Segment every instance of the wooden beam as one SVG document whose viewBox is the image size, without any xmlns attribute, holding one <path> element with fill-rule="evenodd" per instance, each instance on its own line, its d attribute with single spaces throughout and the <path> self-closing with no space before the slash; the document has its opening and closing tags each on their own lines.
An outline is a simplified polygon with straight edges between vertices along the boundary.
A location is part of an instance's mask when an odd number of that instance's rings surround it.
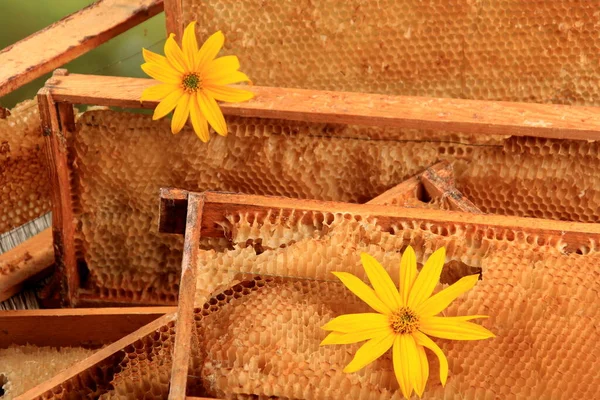
<svg viewBox="0 0 600 400">
<path fill-rule="evenodd" d="M 189 196 L 186 223 L 181 279 L 179 293 L 175 343 L 173 354 L 169 400 L 184 400 L 186 395 L 188 371 L 190 356 L 192 351 L 191 346 L 192 335 L 194 327 L 194 312 L 196 288 L 196 274 L 198 263 L 199 242 L 201 234 L 200 228 L 203 216 L 203 196 L 192 192 Z"/>
<path fill-rule="evenodd" d="M 31 278 L 54 264 L 54 253 L 52 239 L 52 230 L 49 228 L 34 236 L 5 253 L 0 254 L 0 301 L 4 301 L 19 291 L 22 285 L 27 279 Z"/>
<path fill-rule="evenodd" d="M 404 224 L 434 225 L 441 226 L 447 225 L 462 229 L 481 239 L 490 235 L 504 235 L 509 240 L 517 240 L 520 236 L 541 242 L 566 245 L 565 251 L 575 251 L 581 247 L 594 242 L 600 242 L 600 224 L 585 223 L 498 215 L 473 214 L 464 212 L 429 209 L 408 208 L 382 205 L 346 203 L 311 200 L 292 199 L 280 197 L 204 192 L 204 204 L 201 236 L 220 238 L 223 234 L 220 224 L 226 221 L 226 216 L 234 214 L 246 215 L 250 222 L 268 215 L 273 219 L 277 216 L 270 211 L 276 210 L 284 217 L 310 219 L 313 214 L 338 214 L 367 216 L 375 220 L 378 226 L 385 230 Z M 162 214 L 159 218 L 184 219 L 185 215 L 175 214 Z M 181 197 L 182 191 L 176 190 L 177 195 Z M 175 226 L 175 224 L 165 224 L 165 226 Z M 170 190 L 166 189 L 162 193 L 166 193 Z M 184 232 L 169 232 L 182 234 Z"/>
<path fill-rule="evenodd" d="M 166 314 L 175 312 L 177 307 L 131 307 L 127 308 L 64 309 L 34 310 L 20 310 L 0 312 L 0 348 L 5 348 L 11 345 L 24 345 L 29 344 L 39 346 L 68 347 L 97 347 L 114 342 L 156 319 Z"/>
<path fill-rule="evenodd" d="M 45 137 L 45 147 L 51 191 L 53 218 L 52 222 L 54 250 L 57 270 L 62 280 L 62 293 L 61 298 L 66 306 L 75 306 L 77 293 L 80 285 L 74 246 L 74 219 L 72 205 L 72 196 L 69 175 L 70 169 L 67 154 L 67 140 L 69 132 L 66 128 L 74 127 L 74 121 L 66 121 L 73 118 L 72 106 L 64 105 L 59 108 L 52 98 L 48 89 L 42 87 L 37 96 L 40 113 L 42 132 Z M 58 77 L 66 74 L 66 70 L 57 70 L 54 75 Z M 71 106 L 71 112 L 67 111 Z"/>
<path fill-rule="evenodd" d="M 182 38 L 184 29 L 183 24 L 183 11 L 182 0 L 164 0 L 164 7 L 166 23 L 167 34 L 174 33 L 176 36 L 176 40 L 180 45 Z"/>
<path fill-rule="evenodd" d="M 353 124 L 390 127 L 455 131 L 477 135 L 498 135 L 531 136 L 565 139 L 600 140 L 600 114 L 597 107 L 592 107 L 456 99 L 395 96 L 375 94 L 245 86 L 257 95 L 249 102 L 220 104 L 224 114 L 249 117 L 272 118 L 325 123 Z M 157 82 L 149 79 L 82 75 L 74 74 L 50 79 L 46 86 L 56 102 L 64 102 L 133 108 L 155 108 L 156 102 L 140 102 L 141 92 Z"/>
<path fill-rule="evenodd" d="M 442 201 L 446 203 L 451 210 L 461 211 L 478 214 L 482 214 L 481 210 L 461 193 L 455 186 L 454 174 L 452 164 L 445 161 L 428 168 L 421 176 L 421 181 L 425 189 L 430 197 L 439 197 Z"/>
<path fill-rule="evenodd" d="M 15 398 L 15 400 L 26 400 L 48 398 L 44 396 L 65 382 L 108 359 L 119 352 L 124 348 L 132 344 L 138 340 L 157 331 L 162 327 L 175 320 L 175 314 L 171 313 L 162 316 L 132 333 L 111 344 L 72 366 L 50 379 L 38 385 L 21 395 Z"/>
<path fill-rule="evenodd" d="M 163 0 L 100 0 L 85 8 L 64 18 L 57 22 L 0 51 L 0 97 L 33 80 L 61 66 L 138 24 L 161 12 L 163 8 Z"/>
<path fill-rule="evenodd" d="M 422 173 L 416 175 L 411 177 L 397 185 L 389 189 L 378 196 L 365 203 L 365 204 L 384 205 L 395 205 L 402 206 L 405 200 L 412 198 L 419 198 L 419 191 L 423 191 L 423 187 L 420 181 L 420 176 Z"/>
</svg>

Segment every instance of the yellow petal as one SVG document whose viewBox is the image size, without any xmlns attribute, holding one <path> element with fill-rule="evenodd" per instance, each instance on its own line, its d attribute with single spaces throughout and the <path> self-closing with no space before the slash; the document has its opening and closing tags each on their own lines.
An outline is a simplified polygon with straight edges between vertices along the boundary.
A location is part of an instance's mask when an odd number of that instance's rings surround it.
<svg viewBox="0 0 600 400">
<path fill-rule="evenodd" d="M 388 326 L 382 328 L 378 328 L 366 329 L 362 331 L 352 332 L 347 333 L 341 332 L 330 332 L 326 338 L 322 341 L 320 345 L 349 344 L 356 343 L 382 336 L 386 334 L 392 332 Z"/>
<path fill-rule="evenodd" d="M 155 109 L 153 117 L 154 121 L 163 117 L 173 110 L 177 105 L 184 93 L 183 89 L 179 88 L 178 89 L 170 93 L 166 98 L 161 101 Z"/>
<path fill-rule="evenodd" d="M 191 70 L 183 53 L 181 49 L 174 39 L 175 35 L 171 33 L 165 44 L 164 50 L 166 56 L 168 60 L 173 66 L 176 69 L 181 73 L 189 72 Z"/>
<path fill-rule="evenodd" d="M 389 320 L 387 316 L 379 313 L 361 313 L 357 314 L 347 314 L 339 316 L 330 321 L 321 328 L 330 331 L 335 331 L 345 333 L 361 331 L 367 329 L 390 328 Z"/>
<path fill-rule="evenodd" d="M 208 122 L 219 135 L 226 136 L 227 134 L 227 126 L 220 108 L 216 102 L 212 97 L 208 96 L 203 92 L 199 90 L 198 97 L 199 105 L 203 115 L 204 115 Z"/>
<path fill-rule="evenodd" d="M 402 256 L 400 264 L 400 268 L 399 291 L 402 303 L 402 305 L 406 305 L 408 301 L 409 294 L 412 287 L 415 279 L 417 275 L 417 268 L 415 252 L 411 246 L 408 246 Z"/>
<path fill-rule="evenodd" d="M 421 371 L 420 378 L 422 379 L 417 380 L 413 383 L 415 391 L 419 397 L 422 397 L 428 379 L 429 373 L 429 366 L 427 357 L 423 346 L 417 344 L 417 353 L 420 361 Z"/>
<path fill-rule="evenodd" d="M 343 372 L 350 373 L 358 371 L 381 356 L 388 351 L 394 342 L 395 335 L 391 333 L 381 337 L 371 339 L 360 347 L 356 353 L 352 361 L 344 368 Z"/>
<path fill-rule="evenodd" d="M 176 85 L 180 85 L 183 77 L 181 73 L 174 69 L 165 67 L 155 63 L 145 63 L 141 65 L 142 70 L 151 77 L 159 81 L 170 84 Z"/>
<path fill-rule="evenodd" d="M 153 52 L 144 48 L 142 50 L 144 60 L 149 63 L 155 63 L 161 65 L 169 65 L 167 59 L 163 56 Z"/>
<path fill-rule="evenodd" d="M 421 271 L 416 278 L 412 288 L 411 289 L 407 305 L 414 309 L 429 297 L 438 283 L 445 259 L 445 248 L 442 247 L 436 251 L 429 257 Z"/>
<path fill-rule="evenodd" d="M 397 335 L 395 339 L 393 350 L 393 364 L 395 375 L 403 395 L 407 399 L 412 395 L 413 387 L 411 376 L 411 371 L 414 365 L 410 365 L 408 354 L 408 344 L 407 339 L 408 335 Z"/>
<path fill-rule="evenodd" d="M 222 32 L 218 31 L 209 37 L 204 43 L 197 54 L 195 70 L 202 70 L 206 68 L 207 64 L 215 58 L 223 46 L 224 42 L 224 36 Z"/>
<path fill-rule="evenodd" d="M 219 86 L 233 84 L 243 82 L 250 82 L 249 77 L 245 74 L 239 71 L 235 71 L 230 73 L 219 76 L 215 79 L 209 79 L 205 77 L 204 78 L 205 85 L 212 87 L 215 86 Z"/>
<path fill-rule="evenodd" d="M 236 71 L 240 68 L 239 57 L 232 55 L 221 57 L 210 62 L 203 70 L 203 79 L 210 81 L 216 80 L 223 77 L 228 75 Z"/>
<path fill-rule="evenodd" d="M 172 118 L 171 125 L 171 129 L 173 134 L 179 133 L 185 124 L 187 120 L 190 113 L 190 100 L 191 96 L 185 92 L 179 101 Z"/>
<path fill-rule="evenodd" d="M 361 260 L 366 273 L 378 297 L 393 311 L 399 309 L 401 305 L 400 295 L 395 285 L 389 275 L 376 259 L 366 253 L 361 253 Z"/>
<path fill-rule="evenodd" d="M 198 51 L 198 45 L 196 37 L 195 29 L 195 25 L 196 21 L 192 21 L 186 28 L 183 35 L 182 45 L 183 49 L 183 53 L 188 63 L 188 67 L 195 67 L 196 63 L 196 59 Z"/>
<path fill-rule="evenodd" d="M 439 370 L 440 372 L 440 380 L 443 387 L 446 383 L 448 374 L 448 362 L 446 357 L 443 352 L 436 343 L 424 334 L 418 331 L 417 331 L 413 333 L 417 345 L 426 347 L 427 348 L 434 352 L 434 353 L 438 358 L 440 366 Z"/>
<path fill-rule="evenodd" d="M 157 101 L 161 100 L 167 96 L 172 92 L 177 90 L 178 88 L 177 86 L 170 84 L 160 84 L 158 85 L 152 86 L 144 90 L 141 97 L 141 101 Z"/>
<path fill-rule="evenodd" d="M 334 275 L 340 279 L 345 286 L 374 310 L 384 314 L 391 314 L 391 309 L 383 303 L 372 289 L 357 277 L 349 273 L 343 272 L 333 272 Z"/>
<path fill-rule="evenodd" d="M 479 274 L 462 277 L 461 279 L 452 285 L 429 298 L 415 308 L 415 312 L 423 316 L 432 316 L 438 314 L 443 310 L 459 296 L 472 288 L 477 282 L 479 278 Z"/>
<path fill-rule="evenodd" d="M 194 131 L 201 141 L 206 143 L 209 139 L 209 135 L 208 126 L 206 118 L 202 114 L 198 102 L 198 96 L 191 96 L 190 103 L 190 118 Z"/>
<path fill-rule="evenodd" d="M 231 102 L 243 102 L 251 99 L 254 97 L 254 93 L 244 90 L 223 86 L 204 86 L 203 90 L 210 96 L 220 101 Z"/>
<path fill-rule="evenodd" d="M 445 339 L 462 340 L 479 340 L 494 337 L 496 336 L 484 327 L 477 324 L 465 321 L 463 317 L 443 317 L 432 316 L 420 318 L 419 324 L 419 330 L 427 335 Z"/>
</svg>

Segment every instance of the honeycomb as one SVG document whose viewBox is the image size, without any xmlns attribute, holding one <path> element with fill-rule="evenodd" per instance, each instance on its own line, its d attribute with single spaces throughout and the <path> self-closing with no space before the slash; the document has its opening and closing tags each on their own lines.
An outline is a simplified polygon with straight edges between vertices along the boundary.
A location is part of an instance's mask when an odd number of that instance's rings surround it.
<svg viewBox="0 0 600 400">
<path fill-rule="evenodd" d="M 464 399 L 500 398 L 547 399 L 597 398 L 600 394 L 600 348 L 593 339 L 598 333 L 594 322 L 600 318 L 597 301 L 600 284 L 600 253 L 597 242 L 584 254 L 566 252 L 559 240 L 543 242 L 517 231 L 497 232 L 482 235 L 460 226 L 435 227 L 409 223 L 384 232 L 367 220 L 325 215 L 306 225 L 269 219 L 248 223 L 242 214 L 229 217 L 228 234 L 232 235 L 232 248 L 222 251 L 200 250 L 192 361 L 188 384 L 188 395 L 224 398 L 259 398 L 402 399 L 393 371 L 390 352 L 358 373 L 344 374 L 342 369 L 352 358 L 359 345 L 318 347 L 327 333 L 318 328 L 339 314 L 369 311 L 366 306 L 331 276 L 330 271 L 347 271 L 365 279 L 359 255 L 365 250 L 381 261 L 397 284 L 400 254 L 410 243 L 416 251 L 419 265 L 439 246 L 447 247 L 447 261 L 481 268 L 482 278 L 474 288 L 458 299 L 444 312 L 446 316 L 477 314 L 490 315 L 482 324 L 497 334 L 496 338 L 483 341 L 458 341 L 436 340 L 449 360 L 449 379 L 444 389 L 439 382 L 439 366 L 435 356 L 427 351 L 431 369 L 425 398 Z M 254 245 L 260 240 L 260 251 Z"/>
<path fill-rule="evenodd" d="M 151 117 L 104 110 L 83 113 L 78 121 L 76 134 L 69 140 L 70 176 L 76 227 L 76 252 L 84 278 L 82 294 L 101 301 L 115 301 L 152 304 L 175 303 L 178 291 L 182 244 L 181 236 L 160 234 L 156 230 L 158 215 L 157 199 L 160 187 L 177 187 L 194 191 L 213 190 L 364 203 L 443 159 L 454 163 L 457 188 L 483 212 L 588 222 L 600 222 L 599 175 L 594 173 L 600 163 L 599 142 L 562 141 L 542 139 L 471 135 L 443 132 L 297 122 L 236 117 L 227 118 L 230 132 L 227 137 L 214 136 L 207 146 L 198 142 L 188 126 L 179 136 L 170 134 L 168 121 L 151 121 Z M 437 198 L 426 204 L 414 197 L 401 201 L 408 206 L 445 208 L 444 202 Z"/>
<path fill-rule="evenodd" d="M 238 55 L 244 70 L 257 85 L 424 96 L 588 105 L 600 105 L 600 64 L 597 60 L 600 43 L 597 31 L 600 18 L 597 1 L 565 0 L 469 0 L 381 0 L 376 2 L 361 0 L 288 0 L 259 2 L 252 0 L 182 0 L 183 26 L 195 19 L 198 37 L 203 40 L 216 31 L 221 29 L 226 36 L 225 53 Z"/>
<path fill-rule="evenodd" d="M 93 367 L 80 373 L 56 386 L 37 398 L 46 400 L 71 399 L 82 399 L 86 398 L 103 400 L 116 399 L 143 399 L 147 400 L 160 399 L 166 399 L 168 395 L 171 366 L 171 355 L 175 337 L 174 322 L 169 322 L 148 335 L 141 338 L 97 364 Z"/>
<path fill-rule="evenodd" d="M 50 187 L 46 170 L 44 154 L 44 140 L 40 130 L 40 122 L 37 103 L 34 99 L 18 104 L 5 119 L 0 118 L 0 234 L 22 225 L 50 211 Z"/>
<path fill-rule="evenodd" d="M 61 371 L 92 354 L 94 350 L 75 347 L 56 348 L 52 347 L 39 347 L 31 345 L 25 346 L 13 346 L 0 350 L 0 399 L 5 400 L 10 400 L 52 377 Z"/>
</svg>

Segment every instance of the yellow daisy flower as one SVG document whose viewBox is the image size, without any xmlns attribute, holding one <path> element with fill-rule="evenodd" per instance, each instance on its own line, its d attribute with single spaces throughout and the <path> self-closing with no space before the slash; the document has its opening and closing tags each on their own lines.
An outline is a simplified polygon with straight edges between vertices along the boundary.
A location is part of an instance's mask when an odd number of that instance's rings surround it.
<svg viewBox="0 0 600 400">
<path fill-rule="evenodd" d="M 320 345 L 348 344 L 368 341 L 359 348 L 350 364 L 345 367 L 344 372 L 349 373 L 356 372 L 375 360 L 392 348 L 393 365 L 396 377 L 403 395 L 408 399 L 414 390 L 420 398 L 423 394 L 429 373 L 429 365 L 424 348 L 430 349 L 439 359 L 441 384 L 445 385 L 448 373 L 448 362 L 443 352 L 429 336 L 446 339 L 465 340 L 478 340 L 496 336 L 483 327 L 467 321 L 478 318 L 487 318 L 482 315 L 451 317 L 437 316 L 457 297 L 472 288 L 478 280 L 479 275 L 466 276 L 447 288 L 432 296 L 434 289 L 438 283 L 445 259 L 445 248 L 440 248 L 429 257 L 420 273 L 417 273 L 417 265 L 414 250 L 409 246 L 401 257 L 399 284 L 399 291 L 383 267 L 371 256 L 365 253 L 361 254 L 361 261 L 373 289 L 353 274 L 342 272 L 334 272 L 344 285 L 378 313 L 347 314 L 337 317 L 321 328 L 331 332 Z"/>
<path fill-rule="evenodd" d="M 199 50 L 194 30 L 195 22 L 191 22 L 185 29 L 181 49 L 175 41 L 173 33 L 166 41 L 164 49 L 166 57 L 143 49 L 143 57 L 146 62 L 141 67 L 143 71 L 153 78 L 164 83 L 143 90 L 141 101 L 160 101 L 154 112 L 153 119 L 159 119 L 167 115 L 174 109 L 171 125 L 172 134 L 176 134 L 184 127 L 189 115 L 194 130 L 203 143 L 209 140 L 207 121 L 218 134 L 225 136 L 227 132 L 226 122 L 216 101 L 235 102 L 247 101 L 254 96 L 252 92 L 226 86 L 230 84 L 250 81 L 246 75 L 238 70 L 240 66 L 237 56 L 225 56 L 215 59 L 224 42 L 224 35 L 219 31 L 211 35 Z"/>
</svg>

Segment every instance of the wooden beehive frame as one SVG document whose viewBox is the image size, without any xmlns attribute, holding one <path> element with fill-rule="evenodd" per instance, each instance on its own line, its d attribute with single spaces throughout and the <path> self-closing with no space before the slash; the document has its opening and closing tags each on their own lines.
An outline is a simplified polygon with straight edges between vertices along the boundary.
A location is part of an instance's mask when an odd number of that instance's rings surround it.
<svg viewBox="0 0 600 400">
<path fill-rule="evenodd" d="M 297 121 L 406 128 L 432 129 L 464 132 L 479 135 L 506 135 L 578 140 L 600 140 L 600 118 L 595 107 L 589 107 L 415 97 L 263 87 L 251 87 L 257 98 L 247 103 L 222 104 L 224 115 L 292 120 Z M 63 280 L 62 298 L 67 305 L 94 304 L 94 299 L 78 298 L 79 280 L 74 247 L 74 226 L 68 172 L 65 137 L 75 131 L 75 121 L 72 105 L 85 104 L 131 108 L 155 108 L 157 102 L 140 102 L 141 92 L 156 82 L 149 79 L 78 75 L 70 75 L 64 70 L 58 70 L 37 95 L 49 162 L 53 205 L 53 233 L 57 266 Z M 454 201 L 456 196 L 449 196 L 451 206 Z"/>
<path fill-rule="evenodd" d="M 578 247 L 600 242 L 600 224 L 591 224 L 507 216 L 476 214 L 462 211 L 452 212 L 404 208 L 371 203 L 362 205 L 357 204 L 308 200 L 300 200 L 277 197 L 206 192 L 196 193 L 175 189 L 162 189 L 161 194 L 160 219 L 160 232 L 185 234 L 184 253 L 179 297 L 178 314 L 171 378 L 170 400 L 185 399 L 194 320 L 193 315 L 195 306 L 196 272 L 199 267 L 197 254 L 201 237 L 218 237 L 223 235 L 222 226 L 227 220 L 227 215 L 247 215 L 250 221 L 269 215 L 273 216 L 278 213 L 283 217 L 304 214 L 306 222 L 310 220 L 311 213 L 323 213 L 369 216 L 384 230 L 405 222 L 421 224 L 454 224 L 483 237 L 490 232 L 514 232 L 518 235 L 531 235 L 544 242 L 556 245 L 560 242 L 566 245 L 565 251 L 577 251 Z"/>
</svg>

